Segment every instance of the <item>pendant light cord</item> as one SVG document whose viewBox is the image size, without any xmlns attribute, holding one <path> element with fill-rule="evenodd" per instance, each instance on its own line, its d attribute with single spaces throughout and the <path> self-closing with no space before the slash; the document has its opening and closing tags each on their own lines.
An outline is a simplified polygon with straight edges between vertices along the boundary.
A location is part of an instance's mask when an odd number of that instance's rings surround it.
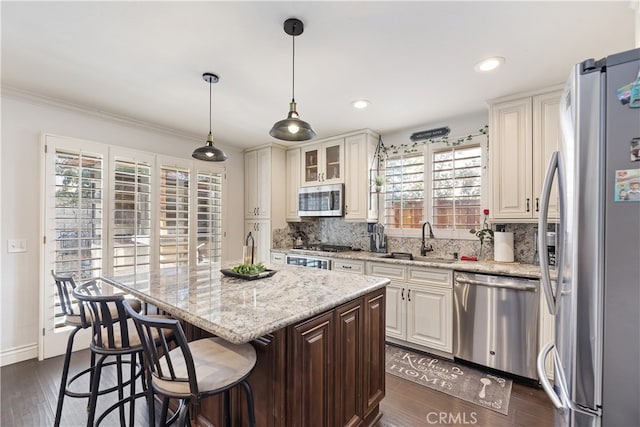
<svg viewBox="0 0 640 427">
<path fill-rule="evenodd" d="M 292 57 L 292 102 L 295 102 L 295 36 L 296 35 L 292 36 L 292 48 L 293 52 Z"/>
<path fill-rule="evenodd" d="M 209 105 L 210 109 L 209 119 L 210 123 L 210 132 L 208 133 L 211 133 L 212 129 L 212 86 L 211 77 L 209 81 L 210 85 L 210 101 Z"/>
</svg>

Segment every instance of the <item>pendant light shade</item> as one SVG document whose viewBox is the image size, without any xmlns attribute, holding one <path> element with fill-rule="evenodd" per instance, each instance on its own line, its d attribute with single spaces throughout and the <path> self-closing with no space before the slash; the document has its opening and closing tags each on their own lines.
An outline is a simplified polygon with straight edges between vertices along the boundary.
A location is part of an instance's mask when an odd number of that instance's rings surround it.
<svg viewBox="0 0 640 427">
<path fill-rule="evenodd" d="M 210 100 L 209 105 L 210 109 L 209 114 L 210 121 L 209 132 L 205 146 L 199 147 L 192 153 L 192 157 L 199 160 L 219 162 L 227 160 L 227 155 L 220 149 L 214 146 L 213 137 L 211 129 L 211 90 L 213 83 L 217 83 L 219 79 L 217 75 L 210 73 L 203 73 L 203 79 L 209 83 L 210 89 Z"/>
<path fill-rule="evenodd" d="M 290 104 L 290 109 L 287 118 L 279 121 L 275 123 L 270 132 L 271 136 L 278 139 L 288 141 L 304 141 L 314 138 L 316 135 L 315 131 L 311 128 L 310 124 L 300 119 L 296 109 L 295 94 L 295 37 L 303 33 L 304 27 L 302 21 L 291 17 L 284 22 L 284 27 L 285 33 L 292 36 L 293 45 L 292 66 L 292 98 Z"/>
</svg>

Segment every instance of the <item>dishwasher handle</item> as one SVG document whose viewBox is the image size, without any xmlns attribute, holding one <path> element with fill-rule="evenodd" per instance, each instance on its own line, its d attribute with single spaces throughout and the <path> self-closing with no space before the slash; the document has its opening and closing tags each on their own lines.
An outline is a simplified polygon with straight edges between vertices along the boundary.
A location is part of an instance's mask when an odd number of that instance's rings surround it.
<svg viewBox="0 0 640 427">
<path fill-rule="evenodd" d="M 514 290 L 525 291 L 530 291 L 534 292 L 537 291 L 537 287 L 533 284 L 527 283 L 528 284 L 509 281 L 511 282 L 490 282 L 465 278 L 456 278 L 455 283 L 474 285 L 490 287 L 502 288 Z"/>
</svg>

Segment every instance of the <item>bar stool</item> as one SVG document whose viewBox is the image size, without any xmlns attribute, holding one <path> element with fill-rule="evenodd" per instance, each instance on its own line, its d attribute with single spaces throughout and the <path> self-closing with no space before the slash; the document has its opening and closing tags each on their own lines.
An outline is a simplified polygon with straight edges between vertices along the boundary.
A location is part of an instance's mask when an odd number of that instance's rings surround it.
<svg viewBox="0 0 640 427">
<path fill-rule="evenodd" d="M 234 345 L 218 337 L 202 339 L 188 343 L 179 320 L 156 319 L 141 315 L 124 303 L 135 324 L 143 345 L 147 372 L 147 388 L 149 407 L 149 426 L 155 426 L 155 412 L 153 406 L 153 392 L 163 396 L 161 427 L 167 425 L 167 415 L 169 398 L 180 399 L 179 409 L 169 423 L 178 415 L 178 426 L 187 425 L 189 408 L 199 403 L 203 398 L 224 392 L 225 426 L 230 427 L 230 407 L 229 390 L 237 385 L 242 385 L 246 394 L 250 427 L 255 427 L 255 417 L 252 391 L 247 379 L 256 364 L 256 354 L 254 348 L 249 344 Z M 165 336 L 168 332 L 172 333 L 178 347 L 170 351 L 167 346 Z"/>
<path fill-rule="evenodd" d="M 143 349 L 132 319 L 128 315 L 129 311 L 124 306 L 126 299 L 121 295 L 106 296 L 95 292 L 95 282 L 88 282 L 73 289 L 73 296 L 90 310 L 91 316 L 92 335 L 90 346 L 92 357 L 98 356 L 94 366 L 94 371 L 91 383 L 91 394 L 89 398 L 89 413 L 87 423 L 87 427 L 93 427 L 99 391 L 99 386 L 102 369 L 106 358 L 113 355 L 116 359 L 118 384 L 116 387 L 118 391 L 118 401 L 105 410 L 96 421 L 96 427 L 114 409 L 119 408 L 120 422 L 121 427 L 126 425 L 124 410 L 124 405 L 129 403 L 129 425 L 133 427 L 135 416 L 135 399 L 149 396 L 145 391 L 136 394 L 136 380 L 143 372 L 142 368 L 136 373 L 136 360 L 139 356 L 141 364 Z M 129 362 L 131 367 L 129 381 L 123 382 L 122 364 Z M 124 397 L 124 388 L 128 384 L 130 388 L 129 396 Z M 128 303 L 130 312 L 137 312 Z M 166 339 L 172 340 L 169 330 Z M 123 356 L 129 356 L 130 360 L 123 360 Z M 165 315 L 157 318 L 168 319 Z"/>
<path fill-rule="evenodd" d="M 90 374 L 90 385 L 93 375 L 93 368 L 95 364 L 95 355 L 92 351 L 91 356 L 90 366 L 76 374 L 70 380 L 68 377 L 75 336 L 80 330 L 88 328 L 91 324 L 91 316 L 85 312 L 82 305 L 73 303 L 71 296 L 73 291 L 76 287 L 76 283 L 72 276 L 56 274 L 52 270 L 51 272 L 56 284 L 60 306 L 65 317 L 64 324 L 73 328 L 68 337 L 58 398 L 55 418 L 54 427 L 59 427 L 61 418 L 64 397 L 67 396 L 77 398 L 86 398 L 90 397 L 91 392 L 75 392 L 70 389 L 72 383 L 82 376 L 88 373 Z M 127 299 L 128 303 L 135 311 L 141 311 L 141 301 L 134 299 Z M 116 390 L 118 386 L 100 390 L 98 394 L 105 394 Z M 110 362 L 104 365 L 112 365 L 117 362 Z"/>
</svg>

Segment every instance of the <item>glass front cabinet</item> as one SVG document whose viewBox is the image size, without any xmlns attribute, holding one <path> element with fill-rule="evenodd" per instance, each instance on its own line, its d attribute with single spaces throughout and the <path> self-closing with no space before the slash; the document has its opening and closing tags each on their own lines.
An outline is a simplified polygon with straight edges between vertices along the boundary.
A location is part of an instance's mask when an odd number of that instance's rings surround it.
<svg viewBox="0 0 640 427">
<path fill-rule="evenodd" d="M 302 185 L 307 186 L 340 183 L 344 183 L 344 137 L 327 141 L 321 144 L 311 145 L 302 148 Z"/>
</svg>

